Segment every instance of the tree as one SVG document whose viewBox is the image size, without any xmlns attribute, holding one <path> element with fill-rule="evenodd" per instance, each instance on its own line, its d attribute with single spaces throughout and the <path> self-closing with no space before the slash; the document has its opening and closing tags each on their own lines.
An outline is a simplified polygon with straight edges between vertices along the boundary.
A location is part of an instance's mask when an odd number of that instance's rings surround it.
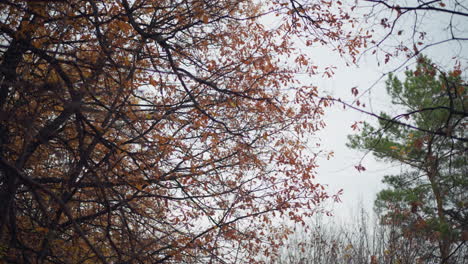
<svg viewBox="0 0 468 264">
<path fill-rule="evenodd" d="M 271 222 L 271 216 L 285 215 L 296 222 L 313 213 L 317 204 L 330 196 L 314 180 L 315 156 L 305 152 L 307 144 L 304 138 L 324 124 L 321 120 L 322 106 L 313 97 L 317 88 L 298 85 L 294 77 L 296 71 L 314 72 L 316 66 L 308 64 L 307 56 L 295 50 L 292 40 L 297 33 L 297 18 L 288 2 L 279 1 L 262 6 L 256 1 L 187 0 L 173 1 L 128 0 L 114 1 L 7 1 L 0 2 L 0 259 L 10 263 L 110 263 L 215 262 L 220 263 L 253 262 L 258 252 L 271 256 L 288 232 Z M 331 25 L 326 32 L 319 30 L 309 37 L 310 43 L 318 42 L 331 43 L 345 32 L 332 20 L 320 22 L 321 26 Z M 267 29 L 259 19 L 270 13 L 278 14 L 281 25 Z M 356 38 L 347 47 L 352 52 L 359 44 Z M 317 27 L 312 23 L 303 23 L 303 27 Z M 322 16 L 332 11 L 321 10 Z"/>
<path fill-rule="evenodd" d="M 291 236 L 288 241 L 287 245 L 283 247 L 280 257 L 273 263 L 282 264 L 294 263 L 313 264 L 340 263 L 355 264 L 366 264 L 376 253 L 381 242 L 376 233 L 376 229 L 372 229 L 371 225 L 366 212 L 361 208 L 358 216 L 354 219 L 353 223 L 344 224 L 335 218 L 326 219 L 322 219 L 320 215 L 314 218 L 307 227 L 313 230 L 311 234 L 304 232 L 302 227 L 298 228 L 300 231 Z"/>
<path fill-rule="evenodd" d="M 459 263 L 464 257 L 457 254 L 462 247 L 466 247 L 468 215 L 467 197 L 468 181 L 467 150 L 468 150 L 466 129 L 468 113 L 467 88 L 457 71 L 447 73 L 440 71 L 426 57 L 419 57 L 416 69 L 405 72 L 405 81 L 400 81 L 395 75 L 390 75 L 386 83 L 387 91 L 391 95 L 393 104 L 406 109 L 407 113 L 392 119 L 388 114 L 382 113 L 377 127 L 365 123 L 361 133 L 350 137 L 349 147 L 373 152 L 377 158 L 403 164 L 405 169 L 401 174 L 386 176 L 384 181 L 389 187 L 379 193 L 376 200 L 376 208 L 381 212 L 383 224 L 395 225 L 399 227 L 396 235 L 401 242 L 410 239 L 423 239 L 426 243 L 420 259 L 425 261 L 436 260 L 440 263 Z M 406 122 L 400 122 L 397 118 L 406 118 Z"/>
<path fill-rule="evenodd" d="M 429 49 L 439 47 L 445 43 L 458 43 L 451 52 L 453 57 L 463 58 L 463 47 L 466 42 L 467 38 L 465 25 L 468 14 L 465 1 L 455 0 L 416 0 L 400 1 L 392 0 L 388 1 L 380 0 L 363 0 L 359 2 L 363 5 L 371 5 L 366 16 L 369 23 L 369 31 L 377 36 L 371 42 L 369 49 L 379 58 L 383 57 L 385 64 L 393 57 L 403 55 L 409 59 L 415 58 L 424 51 L 429 52 Z M 382 33 L 374 29 L 377 27 L 381 28 Z"/>
<path fill-rule="evenodd" d="M 376 221 L 370 219 L 369 214 L 365 209 L 361 208 L 358 216 L 353 219 L 352 223 L 344 223 L 332 218 L 325 223 L 318 218 L 314 218 L 315 222 L 309 223 L 307 227 L 313 230 L 312 234 L 300 231 L 291 236 L 282 248 L 280 256 L 274 263 L 282 264 L 293 263 L 316 264 L 337 263 L 360 264 L 377 264 L 398 263 L 402 264 L 423 263 L 435 263 L 421 261 L 421 256 L 428 252 L 428 243 L 423 239 L 419 237 L 405 237 L 405 239 L 401 239 L 401 226 L 394 221 L 384 223 Z M 457 250 L 458 259 L 458 263 L 464 263 L 463 257 L 467 252 L 467 248 Z"/>
</svg>

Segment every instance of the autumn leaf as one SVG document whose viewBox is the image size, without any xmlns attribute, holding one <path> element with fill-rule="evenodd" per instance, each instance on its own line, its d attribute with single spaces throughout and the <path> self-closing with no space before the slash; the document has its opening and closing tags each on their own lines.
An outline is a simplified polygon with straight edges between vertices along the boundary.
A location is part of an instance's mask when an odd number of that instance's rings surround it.
<svg viewBox="0 0 468 264">
<path fill-rule="evenodd" d="M 69 1 L 21 1 L 0 3 L 0 58 L 2 62 L 0 110 L 0 196 L 7 198 L 0 209 L 1 247 L 6 245 L 7 262 L 108 263 L 126 262 L 151 263 L 171 262 L 190 263 L 209 263 L 215 253 L 222 263 L 233 263 L 241 251 L 244 263 L 256 263 L 258 253 L 268 249 L 269 259 L 273 258 L 288 233 L 271 225 L 272 214 L 300 224 L 328 197 L 325 188 L 314 180 L 315 156 L 305 152 L 307 141 L 323 125 L 321 105 L 331 103 L 317 99 L 318 88 L 301 86 L 299 74 L 314 75 L 319 69 L 295 43 L 300 38 L 309 45 L 336 44 L 341 55 L 356 56 L 364 38 L 349 35 L 344 28 L 354 23 L 344 11 L 331 9 L 315 10 L 305 5 L 303 10 L 296 10 L 289 2 L 235 1 Z M 278 15 L 278 27 L 268 29 L 263 22 L 266 13 Z M 297 13 L 323 17 L 320 26 L 311 20 L 297 21 Z M 325 76 L 332 77 L 335 67 L 325 68 Z M 315 34 L 303 34 L 306 28 Z M 310 208 L 300 213 L 298 208 Z"/>
</svg>

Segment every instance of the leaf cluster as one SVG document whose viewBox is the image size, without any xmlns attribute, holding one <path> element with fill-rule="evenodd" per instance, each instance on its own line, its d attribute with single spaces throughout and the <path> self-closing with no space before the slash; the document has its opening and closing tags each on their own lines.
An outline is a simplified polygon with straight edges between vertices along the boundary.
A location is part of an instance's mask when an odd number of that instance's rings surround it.
<svg viewBox="0 0 468 264">
<path fill-rule="evenodd" d="M 322 186 L 315 182 L 315 155 L 306 152 L 306 137 L 323 125 L 321 102 L 314 100 L 317 87 L 300 85 L 295 77 L 298 71 L 312 73 L 316 68 L 302 52 L 294 49 L 293 39 L 299 35 L 291 2 L 275 1 L 264 3 L 247 0 L 226 1 L 218 0 L 56 1 L 7 1 L 0 2 L 0 261 L 14 263 L 235 263 L 241 260 L 254 263 L 258 251 L 272 257 L 288 232 L 271 225 L 272 219 L 281 216 L 301 224 L 303 217 L 314 213 L 318 204 L 329 197 Z M 320 14 L 330 18 L 319 22 L 326 31 L 319 30 L 305 41 L 312 43 L 329 43 L 338 38 L 344 43 L 348 39 L 333 18 L 332 10 L 320 9 Z M 260 19 L 270 13 L 279 15 L 277 27 L 267 28 Z M 309 21 L 302 24 L 312 29 L 320 26 Z"/>
</svg>

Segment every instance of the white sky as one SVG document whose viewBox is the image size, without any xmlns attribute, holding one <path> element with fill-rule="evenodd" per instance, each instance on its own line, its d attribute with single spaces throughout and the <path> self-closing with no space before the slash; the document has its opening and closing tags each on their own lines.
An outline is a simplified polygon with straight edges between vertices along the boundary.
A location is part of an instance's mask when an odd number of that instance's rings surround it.
<svg viewBox="0 0 468 264">
<path fill-rule="evenodd" d="M 370 212 L 373 206 L 373 201 L 377 192 L 383 188 L 381 181 L 384 175 L 395 171 L 391 164 L 376 161 L 371 154 L 366 155 L 362 163 L 367 170 L 359 173 L 354 166 L 359 164 L 365 153 L 350 149 L 346 147 L 347 135 L 358 133 L 350 127 L 357 121 L 376 122 L 368 116 L 351 109 L 344 110 L 341 105 L 337 104 L 327 109 L 324 119 L 327 126 L 316 135 L 320 140 L 324 149 L 334 151 L 334 157 L 329 160 L 325 159 L 318 160 L 319 166 L 317 180 L 323 184 L 328 184 L 331 193 L 343 188 L 342 202 L 334 205 L 334 213 L 337 217 L 348 219 L 357 211 L 361 203 L 364 208 Z M 322 79 L 314 80 L 323 92 L 351 103 L 354 98 L 351 94 L 351 87 L 357 87 L 361 93 L 372 85 L 383 73 L 371 62 L 360 63 L 360 67 L 348 67 L 340 65 L 331 79 Z M 368 100 L 364 100 L 367 105 L 366 110 L 372 109 L 377 112 L 389 108 L 389 98 L 386 94 L 384 84 L 381 82 L 372 88 L 372 99 L 370 105 Z M 330 54 L 322 59 L 333 59 L 336 63 L 340 58 L 335 58 Z"/>
</svg>

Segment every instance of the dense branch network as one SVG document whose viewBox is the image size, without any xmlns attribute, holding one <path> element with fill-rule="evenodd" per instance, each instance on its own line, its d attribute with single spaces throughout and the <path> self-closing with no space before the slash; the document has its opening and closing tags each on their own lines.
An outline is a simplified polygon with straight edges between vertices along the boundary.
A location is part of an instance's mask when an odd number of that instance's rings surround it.
<svg viewBox="0 0 468 264">
<path fill-rule="evenodd" d="M 288 232 L 271 224 L 273 214 L 286 216 L 295 222 L 303 222 L 302 217 L 315 213 L 317 204 L 329 197 L 314 180 L 315 156 L 304 151 L 307 145 L 304 138 L 321 126 L 322 107 L 309 94 L 315 93 L 316 87 L 299 85 L 294 74 L 305 67 L 305 55 L 294 50 L 292 40 L 299 32 L 289 1 L 269 3 L 263 6 L 254 1 L 190 0 L 166 1 L 7 1 L 0 2 L 0 258 L 10 263 L 186 263 L 203 262 L 238 263 L 242 260 L 254 262 L 260 253 L 271 257 Z M 344 44 L 347 38 L 330 13 L 322 9 L 321 14 L 331 17 L 317 24 L 309 22 L 302 25 L 319 29 L 309 41 L 330 43 L 338 39 Z M 266 28 L 258 19 L 268 14 L 278 14 L 280 23 L 276 28 Z M 297 64 L 285 64 L 284 58 L 297 57 Z M 285 94 L 283 87 L 294 87 L 293 92 Z M 357 39 L 349 39 L 351 49 Z"/>
</svg>

